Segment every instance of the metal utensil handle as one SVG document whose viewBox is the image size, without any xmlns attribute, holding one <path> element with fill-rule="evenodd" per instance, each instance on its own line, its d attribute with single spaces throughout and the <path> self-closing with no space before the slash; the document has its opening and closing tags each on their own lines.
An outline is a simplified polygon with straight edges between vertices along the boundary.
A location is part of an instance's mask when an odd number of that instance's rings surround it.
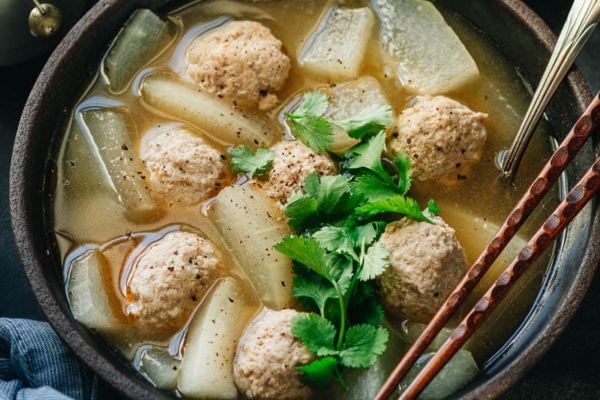
<svg viewBox="0 0 600 400">
<path fill-rule="evenodd" d="M 600 20 L 600 0 L 575 0 L 573 4 L 542 78 L 515 138 L 510 147 L 499 156 L 499 163 L 505 177 L 511 180 L 514 176 L 533 132 L 548 103 L 584 45 L 591 35 Z"/>
<path fill-rule="evenodd" d="M 46 12 L 42 6 L 42 4 L 37 0 L 32 0 L 35 6 L 43 16 L 44 14 L 45 16 Z"/>
</svg>

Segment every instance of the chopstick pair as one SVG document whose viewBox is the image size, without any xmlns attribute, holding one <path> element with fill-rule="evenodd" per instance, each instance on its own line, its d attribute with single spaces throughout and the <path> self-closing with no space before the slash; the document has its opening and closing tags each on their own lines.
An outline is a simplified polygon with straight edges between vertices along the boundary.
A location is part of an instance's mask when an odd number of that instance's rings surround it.
<svg viewBox="0 0 600 400">
<path fill-rule="evenodd" d="M 563 141 L 473 265 L 399 363 L 373 400 L 385 400 L 392 394 L 420 356 L 424 352 L 457 309 L 464 301 L 545 195 L 588 138 L 600 124 L 600 91 Z M 418 395 L 486 319 L 510 291 L 516 282 L 600 188 L 600 157 L 574 187 L 513 261 L 457 327 L 446 341 L 401 394 L 399 400 L 415 399 Z"/>
</svg>

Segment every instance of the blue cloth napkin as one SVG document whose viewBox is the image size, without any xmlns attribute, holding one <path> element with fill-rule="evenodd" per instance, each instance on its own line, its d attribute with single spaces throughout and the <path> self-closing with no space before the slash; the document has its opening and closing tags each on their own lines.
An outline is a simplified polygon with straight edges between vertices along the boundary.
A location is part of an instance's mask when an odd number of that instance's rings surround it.
<svg viewBox="0 0 600 400">
<path fill-rule="evenodd" d="M 74 355 L 63 343 L 47 323 L 29 320 L 0 318 L 0 400 L 95 400 L 97 396 L 97 378 Z"/>
</svg>

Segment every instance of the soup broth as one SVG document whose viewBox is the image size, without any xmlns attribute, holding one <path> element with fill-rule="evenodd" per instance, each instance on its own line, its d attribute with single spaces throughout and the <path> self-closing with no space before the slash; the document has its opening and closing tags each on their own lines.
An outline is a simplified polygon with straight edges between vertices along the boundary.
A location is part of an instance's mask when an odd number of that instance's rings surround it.
<svg viewBox="0 0 600 400">
<path fill-rule="evenodd" d="M 167 335 L 145 336 L 143 327 L 131 315 L 132 294 L 129 288 L 131 270 L 147 246 L 173 231 L 195 232 L 211 240 L 219 250 L 229 247 L 210 215 L 214 196 L 199 206 L 174 205 L 157 207 L 133 216 L 107 174 L 104 150 L 90 140 L 90 123 L 85 114 L 91 110 L 110 109 L 134 126 L 130 131 L 132 151 L 139 153 L 155 135 L 191 124 L 158 112 L 141 99 L 142 86 L 148 76 L 161 72 L 170 74 L 183 82 L 191 82 L 186 73 L 186 51 L 194 40 L 202 34 L 231 20 L 249 20 L 263 23 L 282 44 L 292 63 L 288 79 L 277 95 L 279 102 L 271 111 L 249 110 L 249 114 L 273 124 L 284 141 L 294 136 L 282 113 L 293 110 L 303 92 L 331 88 L 331 83 L 342 83 L 308 72 L 297 61 L 306 42 L 327 10 L 335 4 L 348 8 L 373 7 L 368 0 L 327 0 L 250 2 L 222 0 L 196 2 L 162 15 L 169 23 L 170 41 L 150 62 L 145 64 L 125 90 L 117 93 L 111 89 L 105 67 L 101 66 L 97 76 L 75 107 L 70 121 L 50 158 L 49 165 L 55 165 L 57 182 L 48 205 L 55 237 L 64 267 L 65 282 L 69 282 L 75 262 L 93 249 L 98 249 L 102 284 L 112 313 L 122 329 L 102 333 L 103 338 L 139 368 L 143 350 L 151 345 L 164 348 L 175 359 L 180 359 L 189 322 Z M 476 111 L 489 114 L 484 124 L 488 135 L 481 160 L 444 179 L 428 182 L 414 181 L 409 193 L 423 205 L 432 197 L 441 208 L 441 216 L 454 228 L 467 256 L 467 264 L 472 263 L 510 211 L 551 153 L 552 145 L 546 128 L 539 129 L 522 164 L 514 185 L 508 185 L 501 180 L 495 164 L 496 153 L 508 147 L 526 109 L 530 96 L 527 87 L 509 61 L 503 58 L 500 50 L 462 19 L 439 4 L 439 8 L 448 23 L 458 35 L 477 64 L 480 76 L 477 80 L 444 94 Z M 467 345 L 479 365 L 483 365 L 515 331 L 532 304 L 550 259 L 548 254 L 534 268 L 490 320 Z M 396 116 L 411 103 L 415 93 L 406 89 L 399 83 L 395 73 L 396 61 L 381 49 L 380 36 L 381 22 L 376 18 L 370 37 L 359 75 L 373 77 L 379 82 Z M 464 306 L 467 311 L 515 255 L 558 197 L 555 191 L 524 227 L 504 254 L 494 265 Z M 388 316 L 385 323 L 391 333 L 388 351 L 374 373 L 381 378 L 387 376 L 400 354 L 389 356 L 393 351 L 405 349 L 406 322 Z M 236 276 L 246 292 L 253 293 L 254 289 L 235 256 L 223 251 L 224 269 L 218 272 L 219 277 Z M 221 154 L 228 155 L 228 146 L 192 128 Z M 226 178 L 229 185 L 245 185 L 250 178 L 230 173 Z M 354 380 L 361 382 L 361 372 L 352 372 L 348 382 L 352 393 Z M 344 398 L 347 394 L 335 391 L 337 397 Z M 456 323 L 461 316 L 461 310 L 451 323 Z M 148 172 L 140 167 L 140 175 Z M 72 291 L 67 283 L 66 289 L 71 295 Z"/>
</svg>

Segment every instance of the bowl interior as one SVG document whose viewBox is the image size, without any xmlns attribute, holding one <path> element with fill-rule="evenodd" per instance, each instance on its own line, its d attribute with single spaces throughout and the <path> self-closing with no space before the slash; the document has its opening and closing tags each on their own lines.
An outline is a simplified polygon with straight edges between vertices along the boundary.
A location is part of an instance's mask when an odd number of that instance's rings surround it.
<svg viewBox="0 0 600 400">
<path fill-rule="evenodd" d="M 167 398 L 166 394 L 154 388 L 100 340 L 73 319 L 64 291 L 62 269 L 45 224 L 43 188 L 53 178 L 43 173 L 53 137 L 59 134 L 69 112 L 95 75 L 99 61 L 111 40 L 134 9 L 142 7 L 157 9 L 177 3 L 166 0 L 103 0 L 94 7 L 67 36 L 51 57 L 34 88 L 22 117 L 13 152 L 10 197 L 13 228 L 21 257 L 29 280 L 40 306 L 58 333 L 93 370 L 124 394 L 132 398 Z M 462 398 L 495 397 L 517 381 L 531 365 L 537 361 L 560 333 L 585 293 L 598 259 L 598 220 L 593 203 L 577 217 L 559 243 L 559 251 L 553 261 L 535 305 L 519 330 L 477 379 L 454 397 Z M 471 1 L 447 0 L 442 6 L 456 12 L 499 47 L 504 55 L 515 64 L 526 81 L 537 82 L 544 69 L 554 38 L 545 24 L 518 0 Z M 546 112 L 551 126 L 561 139 L 592 98 L 580 75 L 575 70 L 560 87 Z M 594 158 L 596 144 L 588 143 L 566 173 L 566 183 L 574 182 Z"/>
</svg>

